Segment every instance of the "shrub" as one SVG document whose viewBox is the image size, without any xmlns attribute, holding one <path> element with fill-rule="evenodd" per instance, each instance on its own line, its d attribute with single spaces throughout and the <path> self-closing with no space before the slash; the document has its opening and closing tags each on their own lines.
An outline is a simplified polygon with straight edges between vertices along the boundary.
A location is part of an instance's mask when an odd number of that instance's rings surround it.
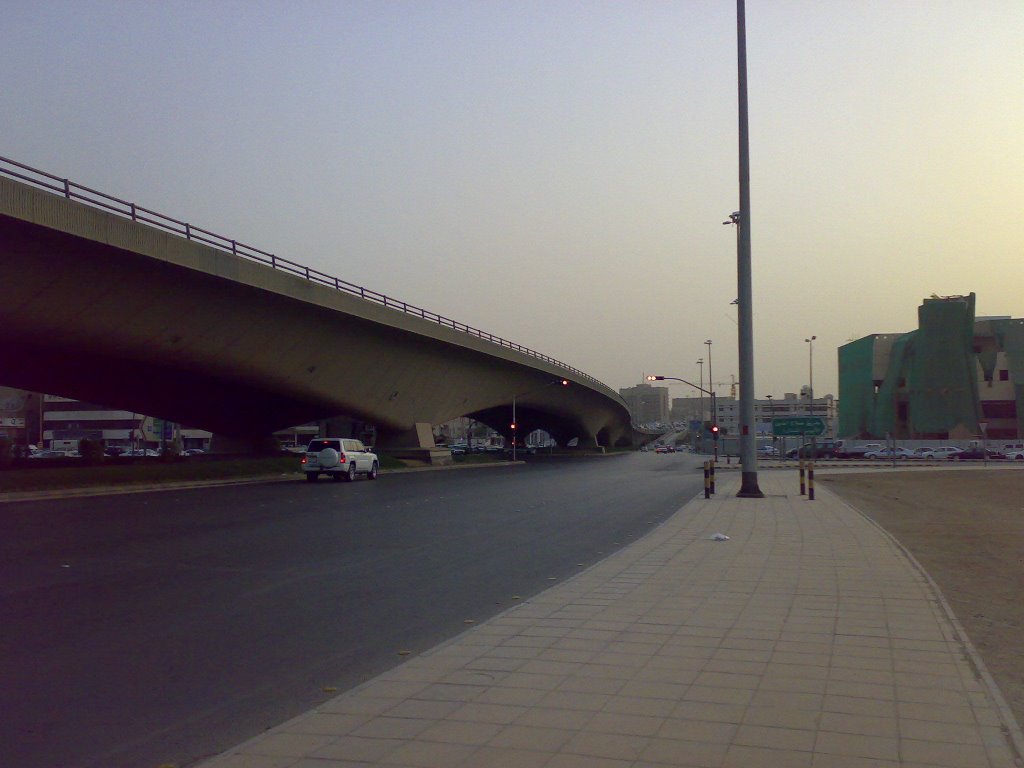
<svg viewBox="0 0 1024 768">
<path fill-rule="evenodd" d="M 180 453 L 180 449 L 176 442 L 168 442 L 164 445 L 159 459 L 163 462 L 173 462 L 181 458 Z"/>
<path fill-rule="evenodd" d="M 104 453 L 103 440 L 81 439 L 79 443 L 78 451 L 85 463 L 91 465 L 103 463 Z"/>
</svg>

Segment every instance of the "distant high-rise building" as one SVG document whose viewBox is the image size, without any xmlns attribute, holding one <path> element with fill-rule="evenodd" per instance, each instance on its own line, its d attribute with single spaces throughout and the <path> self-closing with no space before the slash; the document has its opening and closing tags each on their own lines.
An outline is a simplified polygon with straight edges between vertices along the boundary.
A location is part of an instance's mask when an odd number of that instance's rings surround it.
<svg viewBox="0 0 1024 768">
<path fill-rule="evenodd" d="M 667 387 L 657 387 L 647 383 L 642 383 L 634 387 L 620 389 L 619 393 L 626 402 L 634 424 L 669 423 L 669 391 Z"/>
</svg>

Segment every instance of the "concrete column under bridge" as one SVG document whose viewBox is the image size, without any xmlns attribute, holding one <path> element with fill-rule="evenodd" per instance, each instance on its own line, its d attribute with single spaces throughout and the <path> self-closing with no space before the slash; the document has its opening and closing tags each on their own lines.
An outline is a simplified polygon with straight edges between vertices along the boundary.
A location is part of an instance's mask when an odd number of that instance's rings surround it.
<svg viewBox="0 0 1024 768">
<path fill-rule="evenodd" d="M 433 438 L 433 429 L 431 424 L 426 422 L 417 422 L 412 430 L 402 431 L 379 431 L 375 448 L 378 453 L 384 453 L 399 459 L 410 459 L 424 462 L 433 465 L 446 465 L 454 463 L 449 448 L 438 449 Z"/>
</svg>

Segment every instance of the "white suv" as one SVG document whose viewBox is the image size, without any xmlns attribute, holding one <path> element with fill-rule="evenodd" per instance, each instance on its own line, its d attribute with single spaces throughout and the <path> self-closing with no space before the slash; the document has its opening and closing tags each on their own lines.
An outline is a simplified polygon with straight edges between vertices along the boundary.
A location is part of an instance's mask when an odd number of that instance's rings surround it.
<svg viewBox="0 0 1024 768">
<path fill-rule="evenodd" d="M 316 482 L 320 474 L 326 474 L 336 481 L 344 480 L 353 481 L 357 474 L 365 474 L 368 479 L 376 480 L 379 470 L 378 457 L 359 440 L 344 438 L 321 438 L 311 440 L 301 461 L 306 480 L 310 482 Z"/>
</svg>

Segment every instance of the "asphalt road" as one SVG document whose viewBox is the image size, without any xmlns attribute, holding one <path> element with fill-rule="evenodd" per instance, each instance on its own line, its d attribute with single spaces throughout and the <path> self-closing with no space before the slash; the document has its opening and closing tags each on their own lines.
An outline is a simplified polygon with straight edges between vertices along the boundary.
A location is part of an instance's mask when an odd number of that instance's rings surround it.
<svg viewBox="0 0 1024 768">
<path fill-rule="evenodd" d="M 280 483 L 0 505 L 0 765 L 10 768 L 153 768 L 166 764 L 186 766 L 224 750 L 331 697 L 403 660 L 400 651 L 421 652 L 466 629 L 466 620 L 481 621 L 569 577 L 656 526 L 699 492 L 703 483 L 696 456 L 647 454 L 539 461 L 520 466 L 392 475 L 351 484 Z"/>
</svg>

